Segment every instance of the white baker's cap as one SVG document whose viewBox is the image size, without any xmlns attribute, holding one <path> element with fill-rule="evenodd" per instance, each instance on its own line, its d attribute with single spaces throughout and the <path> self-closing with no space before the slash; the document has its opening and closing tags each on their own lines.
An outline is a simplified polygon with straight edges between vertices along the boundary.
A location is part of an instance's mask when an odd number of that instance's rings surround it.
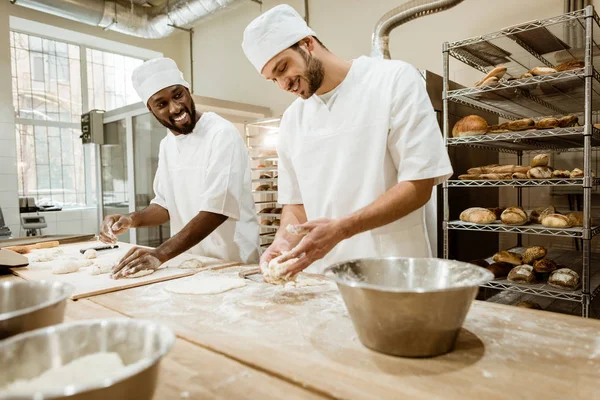
<svg viewBox="0 0 600 400">
<path fill-rule="evenodd" d="M 286 4 L 282 4 L 272 8 L 255 19 L 247 26 L 244 32 L 242 47 L 244 52 L 249 60 L 260 74 L 266 64 L 275 56 L 299 41 L 308 36 L 316 36 L 315 32 L 309 28 L 305 21 L 294 8 Z"/>
<path fill-rule="evenodd" d="M 135 68 L 132 74 L 132 84 L 137 93 L 144 103 L 147 104 L 149 98 L 161 90 L 174 85 L 182 85 L 189 89 L 189 84 L 183 79 L 183 75 L 173 60 L 169 58 L 157 58 L 148 61 Z"/>
</svg>

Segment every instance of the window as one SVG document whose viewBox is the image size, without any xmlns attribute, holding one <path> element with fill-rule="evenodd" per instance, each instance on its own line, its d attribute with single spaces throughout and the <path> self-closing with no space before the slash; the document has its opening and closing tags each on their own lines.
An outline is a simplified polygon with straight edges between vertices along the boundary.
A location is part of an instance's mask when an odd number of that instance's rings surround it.
<svg viewBox="0 0 600 400">
<path fill-rule="evenodd" d="M 80 115 L 89 109 L 101 109 L 106 111 L 140 101 L 131 84 L 131 73 L 143 60 L 88 48 L 60 41 L 48 39 L 11 30 L 10 35 L 13 99 L 17 122 L 16 128 L 19 188 L 19 195 L 35 197 L 39 204 L 54 204 L 66 207 L 86 204 L 86 173 L 93 179 L 95 171 L 91 167 L 86 171 L 86 159 L 80 137 Z M 83 67 L 87 73 L 87 81 L 81 81 Z M 84 92 L 89 97 L 84 105 Z M 89 192 L 96 188 L 87 188 Z"/>
</svg>

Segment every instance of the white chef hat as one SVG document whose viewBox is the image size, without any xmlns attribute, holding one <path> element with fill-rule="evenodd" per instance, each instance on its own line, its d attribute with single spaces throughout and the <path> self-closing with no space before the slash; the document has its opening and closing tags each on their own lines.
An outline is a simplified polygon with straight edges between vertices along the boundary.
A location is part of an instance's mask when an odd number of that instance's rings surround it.
<svg viewBox="0 0 600 400">
<path fill-rule="evenodd" d="M 173 60 L 169 58 L 158 58 L 147 61 L 135 68 L 132 74 L 132 82 L 134 89 L 146 105 L 151 96 L 163 89 L 175 85 L 182 85 L 189 89 L 189 84 L 183 79 L 183 75 Z"/>
<path fill-rule="evenodd" d="M 272 8 L 255 19 L 247 26 L 244 32 L 242 46 L 243 50 L 247 57 L 260 74 L 266 64 L 275 56 L 307 36 L 316 36 L 315 32 L 309 28 L 304 19 L 298 14 L 294 8 L 286 4 L 282 4 Z"/>
</svg>

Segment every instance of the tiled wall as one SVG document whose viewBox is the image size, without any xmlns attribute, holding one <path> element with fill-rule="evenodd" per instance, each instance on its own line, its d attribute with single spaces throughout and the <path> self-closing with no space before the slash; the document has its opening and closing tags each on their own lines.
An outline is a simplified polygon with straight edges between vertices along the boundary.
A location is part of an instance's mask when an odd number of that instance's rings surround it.
<svg viewBox="0 0 600 400">
<path fill-rule="evenodd" d="M 69 209 L 56 212 L 44 212 L 40 213 L 45 219 L 48 227 L 42 230 L 42 234 L 47 235 L 60 234 L 97 234 L 99 229 L 99 224 L 97 216 L 97 211 L 95 207 L 88 207 L 77 209 Z M 21 214 L 27 216 L 32 216 L 39 215 L 36 213 Z M 26 235 L 22 229 L 20 237 Z M 17 236 L 17 232 L 13 230 L 13 236 Z"/>
<path fill-rule="evenodd" d="M 11 74 L 10 63 L 11 61 L 9 35 L 9 14 L 0 12 L 0 208 L 2 209 L 5 221 L 13 233 L 19 230 L 18 196 L 17 175 L 16 144 L 14 112 L 12 101 Z"/>
</svg>

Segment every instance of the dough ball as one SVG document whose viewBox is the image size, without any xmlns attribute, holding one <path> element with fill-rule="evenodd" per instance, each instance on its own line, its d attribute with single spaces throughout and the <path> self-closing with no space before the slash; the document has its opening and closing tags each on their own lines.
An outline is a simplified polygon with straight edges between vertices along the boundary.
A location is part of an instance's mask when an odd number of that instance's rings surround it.
<svg viewBox="0 0 600 400">
<path fill-rule="evenodd" d="M 89 249 L 85 251 L 83 255 L 85 259 L 93 259 L 97 258 L 97 251 L 94 249 Z"/>
<path fill-rule="evenodd" d="M 183 269 L 196 269 L 204 267 L 204 265 L 200 260 L 196 259 L 188 259 L 179 265 L 178 268 Z"/>
<path fill-rule="evenodd" d="M 80 263 L 78 261 L 74 260 L 64 260 L 66 261 L 57 262 L 52 268 L 52 273 L 55 274 L 66 274 L 76 272 L 78 271 L 80 267 Z"/>
</svg>

